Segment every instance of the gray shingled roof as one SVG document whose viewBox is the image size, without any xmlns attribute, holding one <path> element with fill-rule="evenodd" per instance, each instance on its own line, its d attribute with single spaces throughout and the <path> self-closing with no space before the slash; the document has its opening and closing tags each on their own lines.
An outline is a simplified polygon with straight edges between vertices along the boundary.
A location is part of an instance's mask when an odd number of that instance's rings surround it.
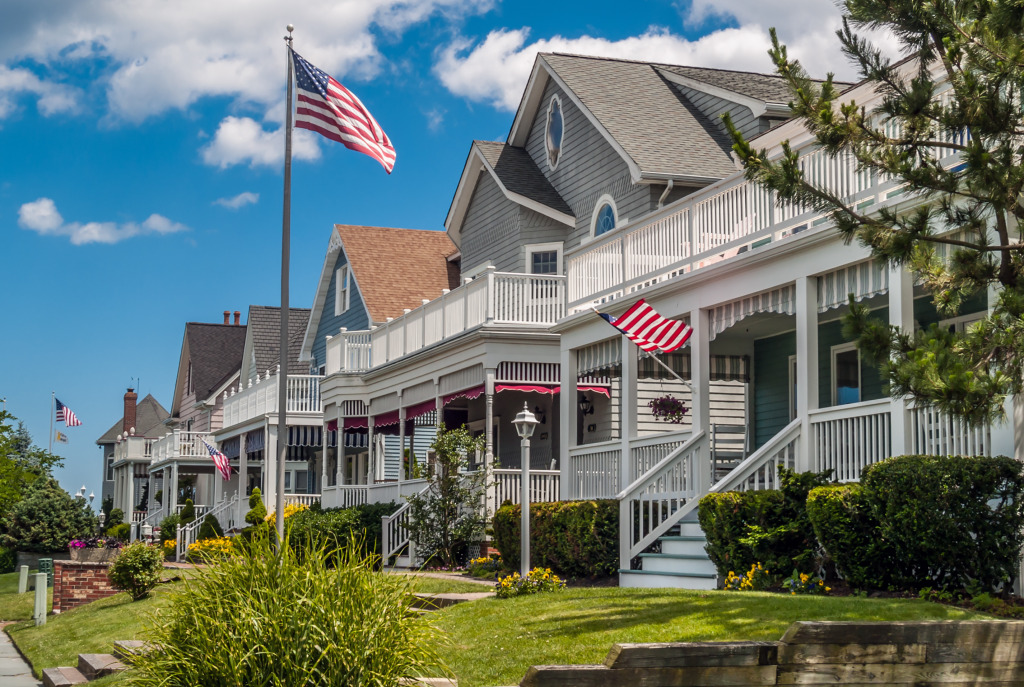
<svg viewBox="0 0 1024 687">
<path fill-rule="evenodd" d="M 158 438 L 170 432 L 164 423 L 169 416 L 169 412 L 149 393 L 145 398 L 138 401 L 136 408 L 136 436 L 141 436 L 149 438 Z M 115 443 L 117 437 L 123 430 L 123 416 L 95 442 L 99 444 Z"/>
<path fill-rule="evenodd" d="M 544 54 L 543 58 L 644 173 L 690 174 L 703 177 L 724 177 L 736 171 L 730 156 L 731 142 L 721 130 L 666 81 L 651 64 L 647 63 L 560 54 Z"/>
<path fill-rule="evenodd" d="M 654 64 L 655 68 L 669 72 L 743 95 L 761 100 L 768 103 L 787 104 L 793 99 L 785 80 L 777 75 L 719 69 L 660 64 Z M 840 90 L 852 84 L 844 82 L 834 81 L 834 85 Z"/>
<path fill-rule="evenodd" d="M 206 399 L 240 370 L 245 338 L 246 327 L 241 325 L 197 323 L 186 323 L 186 334 L 192 368 L 193 385 L 197 399 Z"/>
<path fill-rule="evenodd" d="M 256 362 L 256 370 L 261 376 L 268 370 L 275 372 L 280 359 L 280 307 L 264 306 L 250 306 L 247 324 L 252 333 L 253 345 L 253 352 Z M 289 327 L 289 374 L 294 374 L 301 370 L 308 369 L 308 365 L 299 365 L 299 359 L 302 343 L 311 313 L 311 309 L 290 308 L 288 321 Z"/>
<path fill-rule="evenodd" d="M 572 216 L 572 210 L 544 175 L 525 149 L 510 146 L 504 143 L 476 140 L 474 143 L 494 170 L 501 182 L 508 191 L 519 194 L 559 212 Z"/>
</svg>

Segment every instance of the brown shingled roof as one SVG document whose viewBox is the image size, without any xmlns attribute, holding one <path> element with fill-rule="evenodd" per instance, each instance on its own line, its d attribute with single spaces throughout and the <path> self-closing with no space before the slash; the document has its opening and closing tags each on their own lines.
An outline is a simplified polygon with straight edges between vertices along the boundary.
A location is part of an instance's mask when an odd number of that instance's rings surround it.
<svg viewBox="0 0 1024 687">
<path fill-rule="evenodd" d="M 335 225 L 364 303 L 373 322 L 383 322 L 388 317 L 399 317 L 405 308 L 413 309 L 419 306 L 423 298 L 434 299 L 441 295 L 442 289 L 458 287 L 458 268 L 446 259 L 455 247 L 445 232 L 438 231 L 344 225 Z"/>
</svg>

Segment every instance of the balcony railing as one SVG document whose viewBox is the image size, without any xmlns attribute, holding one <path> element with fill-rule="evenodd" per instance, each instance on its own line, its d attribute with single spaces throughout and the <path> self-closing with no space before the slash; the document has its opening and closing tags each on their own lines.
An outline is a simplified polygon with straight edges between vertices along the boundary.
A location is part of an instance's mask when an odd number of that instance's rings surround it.
<svg viewBox="0 0 1024 687">
<path fill-rule="evenodd" d="M 213 445 L 215 441 L 211 433 L 203 432 L 191 432 L 179 430 L 174 430 L 169 434 L 152 442 L 151 463 L 154 464 L 173 459 L 209 459 L 210 455 L 204 444 L 203 439 Z"/>
<path fill-rule="evenodd" d="M 146 460 L 150 458 L 152 454 L 152 448 L 155 440 L 150 438 L 132 435 L 118 439 L 115 445 L 114 454 L 115 463 L 122 460 Z"/>
<path fill-rule="evenodd" d="M 327 340 L 327 373 L 359 371 L 382 365 L 485 324 L 548 327 L 564 316 L 565 276 L 495 272 L 492 266 L 479 277 L 451 291 L 445 290 L 441 296 L 368 331 L 349 332 L 345 330 Z"/>
<path fill-rule="evenodd" d="M 269 370 L 264 377 L 257 376 L 256 381 L 250 381 L 245 388 L 240 387 L 225 392 L 223 427 L 230 427 L 262 415 L 278 412 L 278 374 L 271 374 Z M 288 414 L 304 413 L 317 414 L 323 413 L 320 392 L 320 382 L 323 377 L 316 375 L 288 375 L 286 383 Z"/>
</svg>

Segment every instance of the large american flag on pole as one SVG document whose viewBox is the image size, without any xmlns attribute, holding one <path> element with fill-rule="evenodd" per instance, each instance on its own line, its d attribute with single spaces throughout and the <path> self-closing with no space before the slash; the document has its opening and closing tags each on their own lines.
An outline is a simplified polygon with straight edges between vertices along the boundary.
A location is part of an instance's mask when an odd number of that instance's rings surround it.
<svg viewBox="0 0 1024 687">
<path fill-rule="evenodd" d="M 210 454 L 210 456 L 224 480 L 229 480 L 231 476 L 231 469 L 229 459 L 220 451 L 201 437 L 201 440 Z"/>
<path fill-rule="evenodd" d="M 599 315 L 619 330 L 644 351 L 651 352 L 672 352 L 683 346 L 692 335 L 692 328 L 683 321 L 668 319 L 657 313 L 644 299 L 640 299 L 620 316 L 616 318 L 598 311 Z"/>
<path fill-rule="evenodd" d="M 60 402 L 59 399 L 54 398 L 56 406 L 56 421 L 65 423 L 67 427 L 81 426 L 82 422 L 80 421 L 72 410 Z"/>
<path fill-rule="evenodd" d="M 358 98 L 328 74 L 312 65 L 292 50 L 296 76 L 297 100 L 295 127 L 315 131 L 327 138 L 341 143 L 349 149 L 366 154 L 380 162 L 390 175 L 397 157 L 391 141 L 374 118 Z"/>
</svg>

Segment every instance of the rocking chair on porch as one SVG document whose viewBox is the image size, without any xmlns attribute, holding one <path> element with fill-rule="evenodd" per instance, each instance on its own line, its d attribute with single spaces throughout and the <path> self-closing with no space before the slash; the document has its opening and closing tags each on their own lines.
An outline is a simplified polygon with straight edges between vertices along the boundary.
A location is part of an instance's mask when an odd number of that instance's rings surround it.
<svg viewBox="0 0 1024 687">
<path fill-rule="evenodd" d="M 732 425 L 712 423 L 711 428 L 711 457 L 713 481 L 716 483 L 727 475 L 749 455 L 749 445 L 747 429 L 744 425 Z"/>
</svg>

